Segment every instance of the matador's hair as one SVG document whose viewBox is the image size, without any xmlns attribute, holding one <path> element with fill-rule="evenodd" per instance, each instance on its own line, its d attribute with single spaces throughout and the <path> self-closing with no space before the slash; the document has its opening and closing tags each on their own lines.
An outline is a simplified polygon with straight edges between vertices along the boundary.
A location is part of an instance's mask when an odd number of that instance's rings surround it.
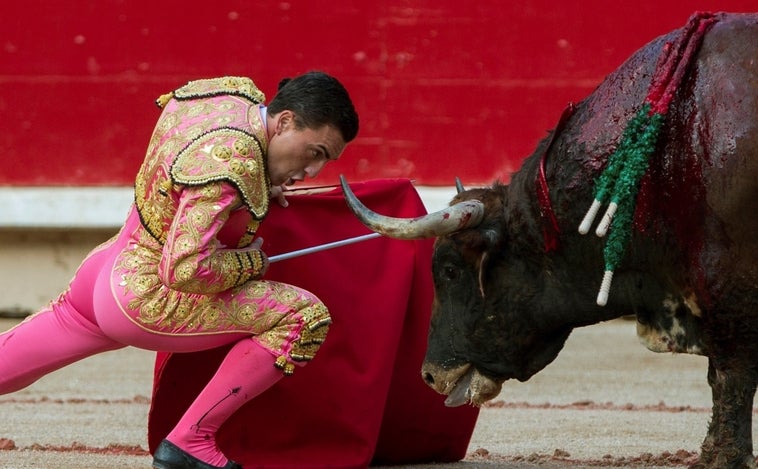
<svg viewBox="0 0 758 469">
<path fill-rule="evenodd" d="M 293 78 L 284 78 L 279 84 L 279 88 L 277 93 L 268 105 L 268 112 L 273 115 L 285 110 L 293 111 L 295 115 L 295 122 L 298 127 L 318 128 L 324 125 L 331 125 L 338 129 L 346 143 L 352 141 L 358 133 L 359 119 L 349 95 L 343 85 L 335 78 L 323 72 L 317 71 L 312 71 Z"/>
</svg>

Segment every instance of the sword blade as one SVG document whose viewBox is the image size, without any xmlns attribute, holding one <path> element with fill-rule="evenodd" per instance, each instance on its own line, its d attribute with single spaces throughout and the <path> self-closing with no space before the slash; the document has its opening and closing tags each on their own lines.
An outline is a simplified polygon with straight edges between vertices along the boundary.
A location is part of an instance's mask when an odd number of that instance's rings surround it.
<svg viewBox="0 0 758 469">
<path fill-rule="evenodd" d="M 376 238 L 381 236 L 380 232 L 368 234 L 346 239 L 315 246 L 277 255 L 272 256 L 268 258 L 269 263 L 273 263 L 284 260 L 309 254 L 335 248 L 368 240 Z"/>
</svg>

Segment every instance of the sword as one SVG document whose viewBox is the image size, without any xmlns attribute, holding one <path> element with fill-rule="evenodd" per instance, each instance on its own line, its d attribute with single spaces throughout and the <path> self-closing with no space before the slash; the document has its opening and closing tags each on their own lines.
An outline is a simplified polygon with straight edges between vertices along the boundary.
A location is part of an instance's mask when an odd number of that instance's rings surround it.
<svg viewBox="0 0 758 469">
<path fill-rule="evenodd" d="M 268 258 L 269 263 L 272 263 L 296 257 L 339 247 L 364 241 L 379 237 L 382 235 L 376 232 L 355 237 L 306 248 L 277 255 L 272 256 Z"/>
</svg>

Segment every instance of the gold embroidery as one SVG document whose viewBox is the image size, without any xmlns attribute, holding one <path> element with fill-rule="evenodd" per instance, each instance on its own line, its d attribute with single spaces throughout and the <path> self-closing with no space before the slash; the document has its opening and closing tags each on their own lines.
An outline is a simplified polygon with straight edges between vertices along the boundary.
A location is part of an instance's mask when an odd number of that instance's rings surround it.
<svg viewBox="0 0 758 469">
<path fill-rule="evenodd" d="M 294 373 L 295 365 L 289 362 L 286 356 L 282 355 L 276 358 L 275 364 L 275 368 L 276 367 L 282 370 L 285 376 L 290 376 Z"/>
<path fill-rule="evenodd" d="M 263 168 L 264 147 L 255 136 L 238 129 L 228 128 L 221 128 L 207 132 L 192 142 L 178 155 L 171 168 L 171 176 L 175 183 L 190 185 L 202 185 L 211 182 L 224 180 L 230 182 L 239 190 L 244 202 L 253 217 L 260 220 L 267 214 L 269 206 L 269 189 L 268 176 Z M 233 150 L 241 144 L 234 145 L 235 140 L 244 140 L 244 144 L 249 148 L 255 148 L 255 159 L 247 157 Z M 208 158 L 209 154 L 217 150 L 219 155 L 230 155 L 222 157 Z"/>
<path fill-rule="evenodd" d="M 252 218 L 247 225 L 246 229 L 245 234 L 243 234 L 238 243 L 238 248 L 248 247 L 253 241 L 258 228 L 261 222 Z"/>
<path fill-rule="evenodd" d="M 208 270 L 215 273 L 215 279 L 197 280 L 198 258 L 192 255 L 221 207 L 200 204 L 187 212 L 187 218 L 174 237 L 172 251 L 189 254 L 174 269 L 174 278 L 187 292 L 165 286 L 158 274 L 162 248 L 177 210 L 179 193 L 187 186 L 198 186 L 209 200 L 219 188 L 215 181 L 228 181 L 237 188 L 251 217 L 245 232 L 237 242 L 238 248 L 250 245 L 269 204 L 269 184 L 265 168 L 266 140 L 263 122 L 256 104 L 264 102 L 265 97 L 248 78 L 224 77 L 216 79 L 194 81 L 159 99 L 165 109 L 151 138 L 146 157 L 135 184 L 135 201 L 144 229 L 135 234 L 139 245 L 122 253 L 115 267 L 118 284 L 128 299 L 127 307 L 136 312 L 134 320 L 149 329 L 162 333 L 200 334 L 218 332 L 244 332 L 254 335 L 257 341 L 277 355 L 277 364 L 287 375 L 294 371 L 293 361 L 310 360 L 326 336 L 331 319 L 325 306 L 293 287 L 273 282 L 249 280 L 265 263 L 261 252 L 228 252 L 211 258 Z M 205 288 L 223 293 L 202 293 Z"/>
<path fill-rule="evenodd" d="M 161 254 L 160 246 L 145 231 L 136 234 L 138 240 L 147 242 L 151 247 L 137 245 L 134 249 L 124 250 L 117 260 L 114 271 L 124 280 L 120 284 L 129 298 L 127 307 L 137 312 L 135 320 L 148 329 L 164 333 L 199 334 L 214 332 L 244 332 L 253 335 L 260 344 L 278 355 L 277 364 L 285 374 L 291 374 L 294 369 L 292 361 L 306 361 L 312 359 L 325 339 L 331 321 L 327 308 L 320 302 L 315 303 L 308 297 L 288 285 L 275 282 L 259 281 L 250 282 L 235 288 L 227 295 L 203 295 L 172 290 L 163 285 L 157 274 L 157 267 Z M 290 302 L 276 304 L 283 299 Z"/>
<path fill-rule="evenodd" d="M 209 131 L 216 129 L 234 129 L 245 136 L 235 135 L 227 141 L 214 142 L 219 148 L 210 147 L 205 155 L 208 160 L 219 159 L 218 163 L 237 159 L 232 166 L 227 165 L 226 173 L 237 177 L 226 179 L 237 186 L 249 211 L 254 219 L 262 219 L 267 213 L 269 184 L 265 169 L 266 136 L 258 107 L 250 103 L 262 103 L 265 98 L 250 79 L 242 77 L 224 77 L 191 82 L 170 95 L 166 101 L 167 109 L 162 113 L 151 138 L 146 157 L 135 183 L 135 200 L 141 221 L 155 239 L 162 243 L 166 241 L 166 232 L 176 211 L 176 191 L 181 191 L 181 183 L 171 180 L 170 173 L 174 158 L 194 142 L 200 140 Z M 252 236 L 246 233 L 237 246 L 247 246 L 253 241 Z M 258 226 L 251 222 L 248 232 L 254 231 Z M 204 184 L 194 176 L 192 185 Z M 168 107 L 168 100 L 175 97 L 176 101 Z M 185 171 L 195 173 L 192 169 L 185 166 Z"/>
<path fill-rule="evenodd" d="M 212 157 L 220 161 L 228 161 L 232 156 L 232 150 L 224 145 L 215 145 L 211 151 Z"/>
<path fill-rule="evenodd" d="M 216 108 L 209 103 L 205 102 L 197 102 L 199 103 L 194 103 L 187 108 L 186 115 L 187 117 L 191 118 L 200 116 L 204 114 L 211 114 Z"/>
<path fill-rule="evenodd" d="M 245 139 L 234 139 L 233 145 L 234 151 L 242 156 L 246 157 L 250 155 L 251 151 L 251 146 L 249 141 Z"/>
<path fill-rule="evenodd" d="M 240 265 L 240 276 L 238 280 L 238 284 L 243 284 L 252 278 L 252 274 L 251 270 L 253 265 L 249 256 L 244 253 L 236 253 L 237 259 Z"/>
<path fill-rule="evenodd" d="M 251 79 L 244 77 L 227 76 L 227 77 L 216 78 L 191 81 L 184 86 L 178 89 L 173 92 L 173 97 L 178 100 L 196 99 L 220 95 L 233 95 L 242 97 L 250 101 L 256 105 L 265 101 L 265 95 L 259 90 Z"/>
<path fill-rule="evenodd" d="M 326 307 L 320 303 L 300 310 L 306 325 L 301 332 L 300 338 L 293 343 L 293 348 L 291 352 L 292 359 L 296 361 L 307 361 L 312 359 L 319 348 L 325 340 L 331 320 Z"/>
</svg>

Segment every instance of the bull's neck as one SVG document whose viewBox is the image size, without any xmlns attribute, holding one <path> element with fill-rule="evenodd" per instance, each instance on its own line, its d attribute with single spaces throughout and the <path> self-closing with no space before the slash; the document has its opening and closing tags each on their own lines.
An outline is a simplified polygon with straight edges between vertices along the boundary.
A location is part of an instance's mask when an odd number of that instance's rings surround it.
<svg viewBox="0 0 758 469">
<path fill-rule="evenodd" d="M 523 239 L 526 235 L 530 242 L 547 257 L 555 257 L 567 248 L 566 243 L 570 241 L 578 225 L 575 212 L 577 205 L 592 200 L 591 191 L 591 182 L 594 178 L 593 169 L 567 157 L 566 147 L 577 146 L 572 136 L 572 128 L 565 128 L 577 109 L 573 104 L 569 104 L 564 111 L 555 129 L 550 136 L 541 142 L 534 154 L 524 161 L 521 168 L 512 178 L 508 194 L 507 222 L 512 238 Z"/>
<path fill-rule="evenodd" d="M 535 156 L 539 159 L 536 170 L 535 181 L 536 198 L 539 210 L 542 228 L 544 249 L 548 253 L 558 250 L 560 246 L 559 244 L 560 230 L 555 212 L 553 208 L 550 187 L 547 180 L 547 170 L 548 160 L 556 140 L 561 134 L 567 123 L 574 113 L 575 109 L 574 103 L 569 103 L 563 112 L 556 127 L 552 133 L 542 151 Z"/>
<path fill-rule="evenodd" d="M 654 282 L 646 273 L 632 269 L 618 276 L 609 304 L 601 308 L 596 302 L 598 287 L 602 280 L 604 263 L 603 252 L 604 240 L 593 233 L 582 235 L 578 233 L 578 227 L 587 208 L 593 200 L 593 182 L 599 171 L 602 160 L 596 156 L 609 152 L 610 145 L 591 146 L 583 136 L 577 137 L 573 130 L 567 129 L 561 135 L 557 135 L 551 146 L 547 140 L 540 144 L 535 154 L 525 160 L 520 170 L 514 175 L 508 188 L 506 216 L 509 237 L 520 245 L 519 252 L 541 265 L 544 289 L 537 307 L 544 311 L 550 311 L 555 324 L 577 327 L 615 318 L 629 313 L 629 306 L 644 303 L 645 299 L 639 297 L 638 284 Z M 540 202 L 538 194 L 542 167 L 559 233 L 557 250 L 545 249 L 544 238 L 545 228 L 544 204 Z M 580 128 L 589 114 L 586 109 L 580 109 L 575 116 L 575 125 Z M 546 161 L 541 157 L 548 146 L 552 147 Z"/>
<path fill-rule="evenodd" d="M 576 134 L 588 114 L 581 105 L 565 129 L 560 121 L 551 137 L 541 142 L 534 154 L 525 160 L 520 170 L 512 177 L 508 193 L 507 223 L 510 239 L 518 239 L 522 249 L 528 249 L 534 259 L 540 259 L 544 275 L 543 281 L 549 293 L 543 295 L 547 303 L 552 298 L 561 298 L 557 303 L 540 305 L 546 310 L 553 310 L 555 320 L 576 327 L 626 314 L 611 305 L 602 309 L 596 305 L 597 290 L 603 275 L 602 244 L 595 235 L 580 235 L 577 230 L 583 214 L 592 201 L 593 183 L 601 163 L 594 155 L 602 154 L 607 148 L 589 148 L 586 142 Z"/>
</svg>

